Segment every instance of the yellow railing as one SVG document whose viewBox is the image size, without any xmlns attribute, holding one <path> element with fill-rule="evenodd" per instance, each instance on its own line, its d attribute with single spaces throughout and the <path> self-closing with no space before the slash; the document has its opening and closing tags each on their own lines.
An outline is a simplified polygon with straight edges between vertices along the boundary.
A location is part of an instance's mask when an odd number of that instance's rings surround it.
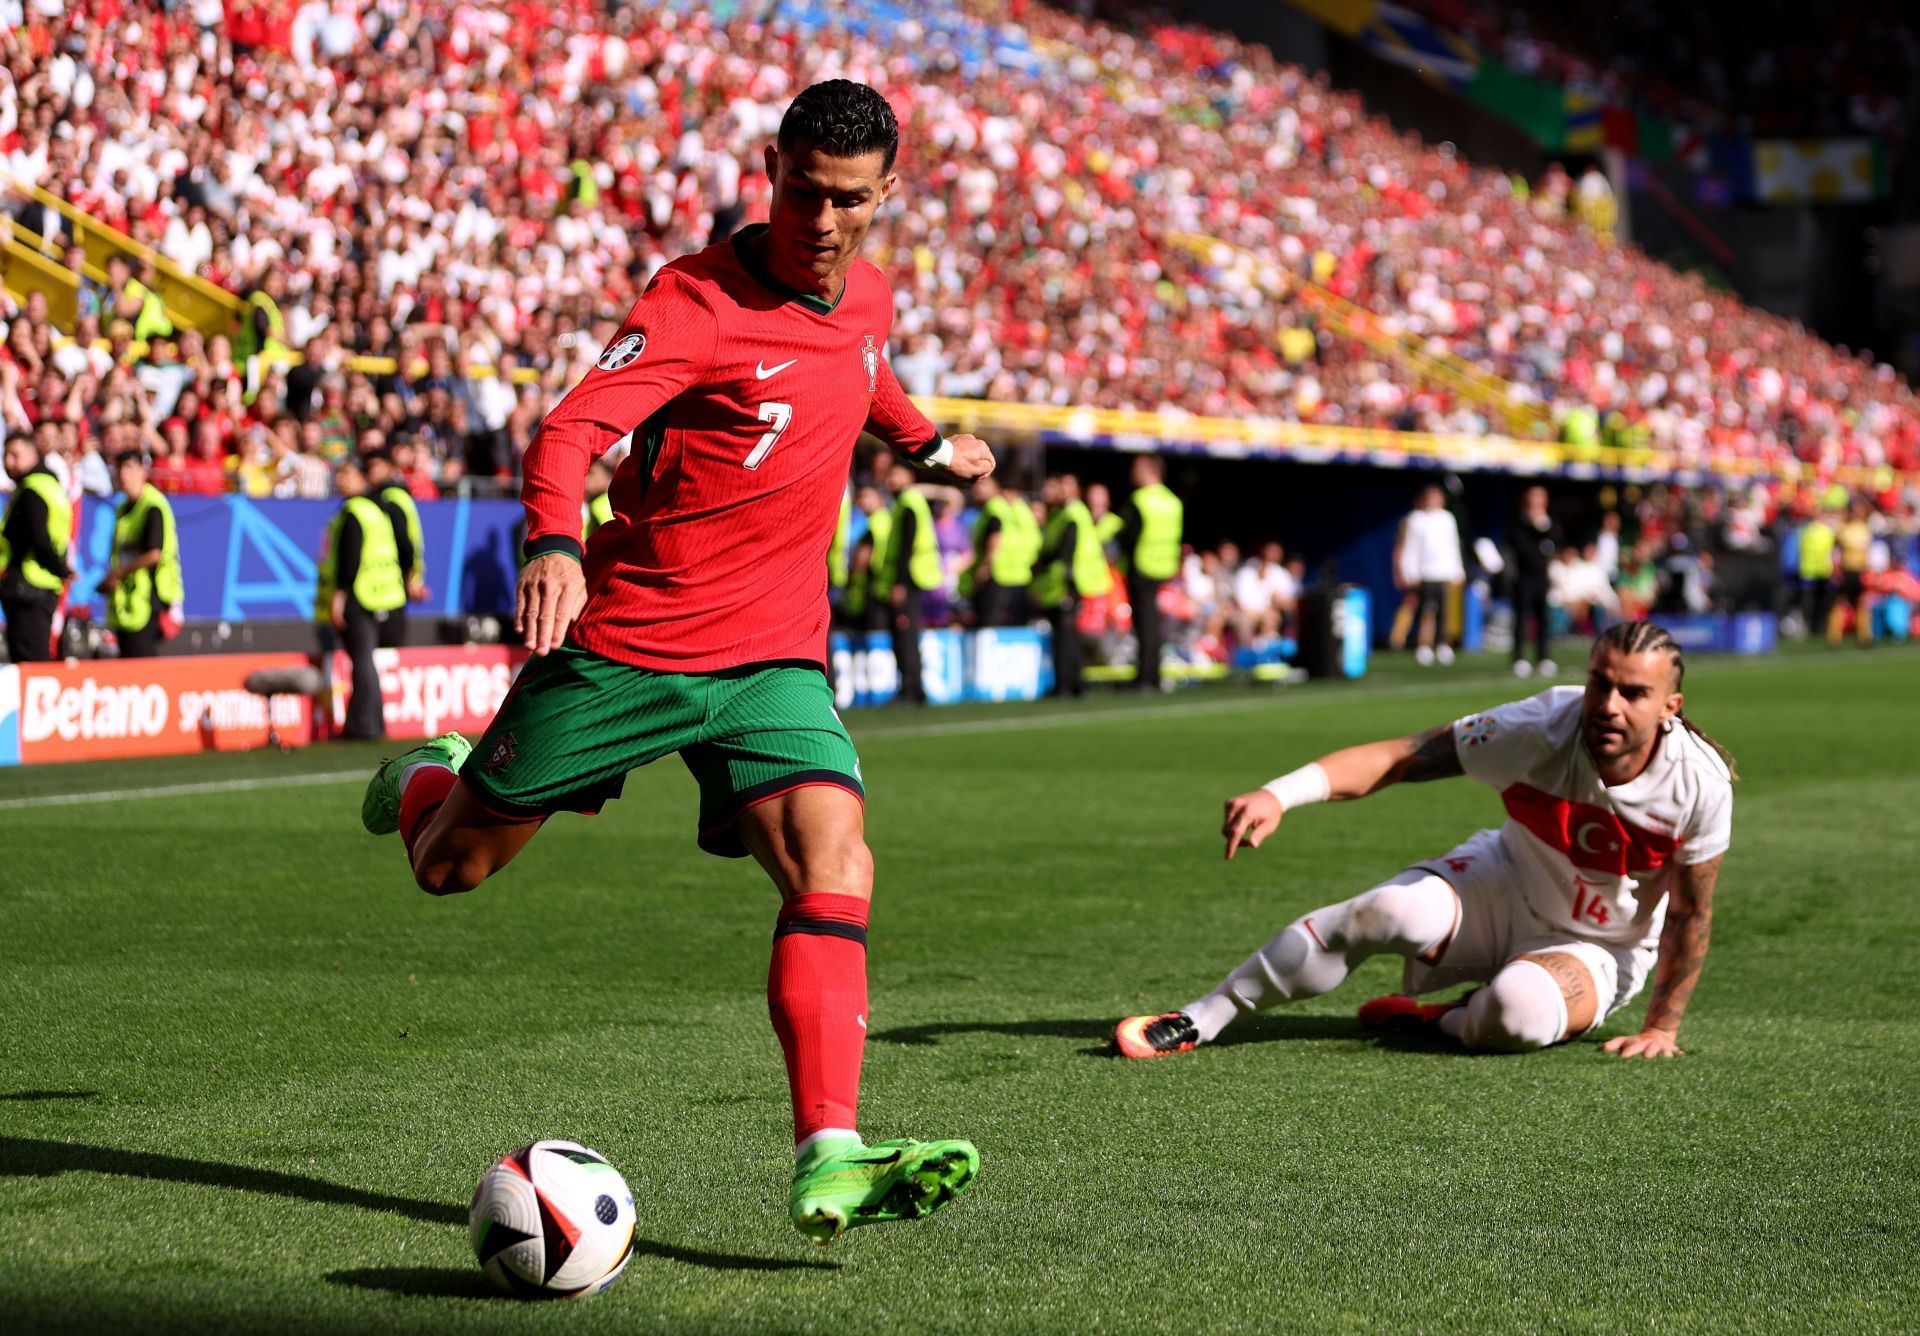
<svg viewBox="0 0 1920 1336">
<path fill-rule="evenodd" d="M 24 302 L 28 295 L 37 292 L 47 297 L 51 321 L 56 328 L 72 330 L 77 313 L 78 297 L 78 277 L 62 263 L 49 258 L 33 245 L 21 242 L 9 228 L 0 242 L 0 283 L 16 300 Z"/>
<path fill-rule="evenodd" d="M 1551 418 L 1545 407 L 1517 390 L 1510 382 L 1451 354 L 1433 352 L 1418 336 L 1394 330 L 1376 313 L 1247 250 L 1212 237 L 1189 233 L 1172 233 L 1167 239 L 1204 262 L 1218 264 L 1224 254 L 1250 273 L 1269 296 L 1291 296 L 1325 317 L 1337 334 L 1358 339 L 1423 383 L 1439 385 L 1489 409 L 1509 434 L 1536 438 L 1551 434 Z"/>
<path fill-rule="evenodd" d="M 1335 455 L 1363 456 L 1363 462 L 1382 467 L 1446 467 L 1534 474 L 1569 472 L 1653 481 L 1696 472 L 1730 478 L 1801 480 L 1816 477 L 1815 467 L 1790 460 L 1779 465 L 1726 454 L 1691 460 L 1658 448 L 1581 445 L 1498 436 L 1485 437 L 1317 425 L 1268 419 L 1197 416 L 1171 412 L 1077 408 L 917 396 L 914 401 L 929 418 L 946 429 L 979 434 L 993 444 L 1010 437 L 1131 450 L 1196 449 L 1216 458 L 1280 457 L 1320 463 Z M 1847 485 L 1882 489 L 1901 479 L 1890 470 L 1848 466 L 1834 470 L 1834 479 Z"/>
<path fill-rule="evenodd" d="M 53 209 L 64 218 L 72 238 L 82 244 L 87 265 L 103 274 L 109 259 L 118 254 L 137 269 L 142 261 L 151 260 L 155 267 L 155 284 L 171 320 L 180 328 L 193 328 L 207 334 L 232 334 L 238 327 L 245 310 L 243 300 L 196 275 L 186 272 L 162 255 L 46 191 L 0 171 L 0 187 L 13 195 Z M 15 241 L 28 248 L 35 249 L 59 262 L 55 245 L 16 222 L 14 229 Z"/>
</svg>

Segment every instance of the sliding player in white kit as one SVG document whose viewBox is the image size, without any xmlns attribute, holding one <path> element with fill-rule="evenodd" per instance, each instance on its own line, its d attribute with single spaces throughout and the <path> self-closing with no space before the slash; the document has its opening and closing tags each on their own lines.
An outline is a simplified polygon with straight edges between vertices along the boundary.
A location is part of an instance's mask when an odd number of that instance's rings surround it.
<svg viewBox="0 0 1920 1336">
<path fill-rule="evenodd" d="M 1666 631 L 1646 621 L 1615 625 L 1594 644 L 1586 687 L 1561 686 L 1418 736 L 1340 750 L 1226 805 L 1227 858 L 1243 845 L 1257 848 L 1295 808 L 1314 802 L 1360 798 L 1389 785 L 1467 775 L 1500 792 L 1508 821 L 1351 899 L 1300 917 L 1202 998 L 1176 1012 L 1127 1018 L 1116 1029 L 1116 1044 L 1127 1058 L 1165 1057 L 1211 1041 L 1239 1014 L 1329 992 L 1362 960 L 1385 952 L 1405 957 L 1403 995 L 1373 999 L 1358 1011 L 1363 1025 L 1432 1028 L 1473 1049 L 1533 1050 L 1580 1036 L 1633 999 L 1652 972 L 1652 995 L 1641 1031 L 1609 1040 L 1603 1048 L 1624 1057 L 1678 1056 L 1678 1029 L 1706 955 L 1713 889 L 1730 840 L 1733 772 L 1724 751 L 1682 715 L 1683 652 Z M 1415 997 L 1471 981 L 1485 984 L 1458 1001 L 1422 1005 Z"/>
</svg>

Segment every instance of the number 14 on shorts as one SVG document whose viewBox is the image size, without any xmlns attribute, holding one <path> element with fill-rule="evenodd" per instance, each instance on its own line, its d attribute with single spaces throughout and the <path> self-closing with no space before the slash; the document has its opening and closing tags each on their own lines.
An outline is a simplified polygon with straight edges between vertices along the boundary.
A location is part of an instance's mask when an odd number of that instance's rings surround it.
<svg viewBox="0 0 1920 1336">
<path fill-rule="evenodd" d="M 1576 894 L 1573 909 L 1574 921 L 1584 920 L 1605 928 L 1610 922 L 1610 910 L 1597 890 L 1576 878 Z"/>
</svg>

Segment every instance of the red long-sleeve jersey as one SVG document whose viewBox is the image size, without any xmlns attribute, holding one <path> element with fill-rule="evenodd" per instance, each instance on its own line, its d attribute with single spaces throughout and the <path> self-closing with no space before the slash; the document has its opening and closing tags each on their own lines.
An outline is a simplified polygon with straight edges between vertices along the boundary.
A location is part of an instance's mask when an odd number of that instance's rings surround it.
<svg viewBox="0 0 1920 1336">
<path fill-rule="evenodd" d="M 830 305 L 780 284 L 743 244 L 751 229 L 662 268 L 594 367 L 546 417 L 523 461 L 528 557 L 558 551 L 579 555 L 584 476 L 590 461 L 631 431 L 633 450 L 617 469 L 608 495 L 615 519 L 597 530 L 583 553 L 589 600 L 571 635 L 576 644 L 608 658 L 666 671 L 707 672 L 775 660 L 825 663 L 829 614 L 827 558 L 857 438 L 868 430 L 909 459 L 922 459 L 938 448 L 938 431 L 910 402 L 885 361 L 893 310 L 890 285 L 875 265 L 856 260 L 838 302 Z"/>
</svg>

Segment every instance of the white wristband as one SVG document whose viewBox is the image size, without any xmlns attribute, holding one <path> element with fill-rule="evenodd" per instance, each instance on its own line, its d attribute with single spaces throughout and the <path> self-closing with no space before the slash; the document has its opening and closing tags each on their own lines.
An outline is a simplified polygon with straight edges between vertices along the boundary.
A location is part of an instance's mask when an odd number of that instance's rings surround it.
<svg viewBox="0 0 1920 1336">
<path fill-rule="evenodd" d="M 1303 806 L 1328 801 L 1331 795 L 1330 782 L 1326 771 L 1316 761 L 1263 785 L 1264 791 L 1269 792 L 1279 801 L 1284 812 Z"/>
<path fill-rule="evenodd" d="M 954 456 L 954 448 L 950 439 L 942 436 L 939 441 L 939 445 L 933 453 L 918 462 L 924 467 L 943 467 L 951 463 Z"/>
</svg>

